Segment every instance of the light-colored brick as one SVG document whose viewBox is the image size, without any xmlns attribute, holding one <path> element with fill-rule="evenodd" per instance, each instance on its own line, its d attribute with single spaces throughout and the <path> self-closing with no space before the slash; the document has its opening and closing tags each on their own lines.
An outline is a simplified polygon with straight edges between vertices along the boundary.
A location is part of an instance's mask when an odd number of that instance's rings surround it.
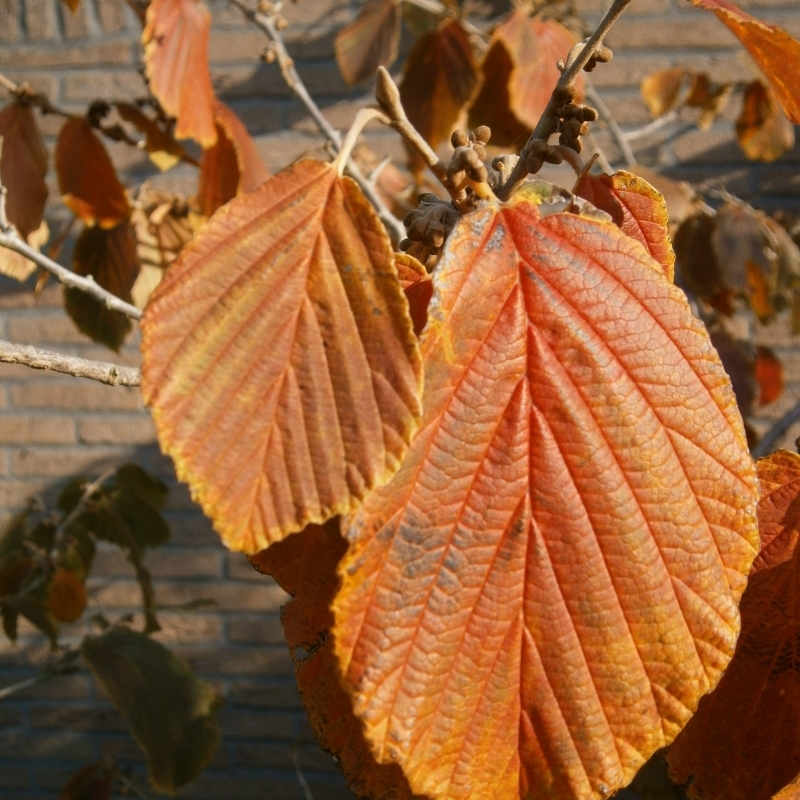
<svg viewBox="0 0 800 800">
<path fill-rule="evenodd" d="M 89 33 L 89 26 L 87 18 L 87 4 L 83 2 L 79 4 L 74 13 L 63 3 L 59 3 L 62 27 L 65 39 L 70 40 L 83 39 L 87 37 Z"/>
<path fill-rule="evenodd" d="M 126 8 L 125 3 L 120 0 L 97 0 L 96 5 L 98 16 L 103 30 L 107 33 L 116 33 L 123 30 L 126 26 Z"/>
<path fill-rule="evenodd" d="M 133 44 L 125 41 L 117 41 L 49 49 L 43 49 L 29 46 L 7 47 L 0 50 L 0 66 L 10 65 L 17 69 L 28 68 L 38 69 L 97 65 L 133 64 Z"/>
<path fill-rule="evenodd" d="M 139 391 L 135 388 L 106 386 L 102 384 L 74 379 L 60 379 L 29 381 L 12 387 L 11 396 L 14 407 L 18 409 L 51 409 L 85 411 L 124 411 L 139 410 L 144 408 Z"/>
<path fill-rule="evenodd" d="M 57 30 L 56 13 L 56 0 L 25 0 L 24 7 L 25 28 L 28 40 L 51 40 L 55 38 Z"/>
<path fill-rule="evenodd" d="M 0 444 L 68 444 L 75 442 L 75 421 L 69 417 L 57 416 L 44 416 L 2 415 L 0 419 Z"/>
<path fill-rule="evenodd" d="M 79 422 L 78 437 L 81 442 L 88 444 L 145 444 L 155 441 L 155 428 L 149 415 L 142 414 L 138 415 L 108 415 L 88 417 L 82 417 Z"/>
<path fill-rule="evenodd" d="M 154 578 L 215 578 L 220 576 L 221 568 L 222 551 L 202 551 L 194 550 L 187 552 L 182 549 L 169 549 L 159 548 L 148 553 L 144 563 Z M 97 577 L 133 577 L 133 569 L 121 551 L 115 548 L 99 550 L 95 558 L 92 574 Z"/>
<path fill-rule="evenodd" d="M 90 472 L 98 474 L 109 465 L 117 464 L 129 459 L 129 451 L 124 449 L 64 447 L 60 448 L 48 447 L 24 447 L 13 453 L 12 462 L 13 474 L 18 477 L 40 476 L 57 478 Z"/>
<path fill-rule="evenodd" d="M 0 42 L 17 42 L 21 37 L 21 28 L 20 24 L 21 4 L 20 0 L 0 0 Z"/>
<path fill-rule="evenodd" d="M 87 102 L 99 99 L 123 99 L 135 97 L 143 92 L 143 80 L 137 73 L 124 71 L 91 70 L 87 71 L 74 72 L 65 76 L 62 85 L 62 95 L 65 100 L 76 102 Z"/>
<path fill-rule="evenodd" d="M 228 637 L 231 642 L 242 644 L 254 644 L 259 645 L 268 644 L 281 645 L 286 643 L 282 624 L 277 614 L 263 615 L 238 615 L 231 617 L 228 623 Z"/>
<path fill-rule="evenodd" d="M 7 325 L 7 334 L 11 340 L 33 345 L 44 344 L 59 344 L 70 343 L 79 344 L 89 341 L 85 335 L 79 332 L 74 323 L 68 318 L 61 314 L 48 313 L 33 315 L 29 317 L 18 316 L 8 320 Z"/>
</svg>

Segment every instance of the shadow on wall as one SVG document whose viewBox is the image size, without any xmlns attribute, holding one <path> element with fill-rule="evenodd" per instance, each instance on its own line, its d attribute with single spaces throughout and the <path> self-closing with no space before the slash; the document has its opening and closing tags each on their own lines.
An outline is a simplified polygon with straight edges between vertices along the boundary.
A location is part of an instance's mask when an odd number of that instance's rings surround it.
<svg viewBox="0 0 800 800">
<path fill-rule="evenodd" d="M 164 514 L 172 533 L 166 545 L 150 553 L 145 562 L 153 577 L 162 631 L 155 637 L 188 661 L 199 676 L 211 683 L 227 702 L 220 715 L 222 742 L 205 774 L 179 794 L 188 800 L 207 800 L 224 796 L 228 800 L 306 800 L 295 769 L 295 759 L 316 800 L 350 797 L 334 760 L 317 747 L 299 700 L 278 614 L 286 596 L 272 580 L 255 572 L 243 555 L 226 552 L 208 523 L 175 477 L 170 463 L 154 445 L 133 448 L 128 461 L 139 465 L 169 484 L 170 498 Z M 124 722 L 83 667 L 73 674 L 57 677 L 0 701 L 0 798 L 54 799 L 72 773 L 108 753 L 143 779 L 145 763 Z M 117 548 L 100 544 L 87 586 L 90 601 L 80 622 L 62 626 L 62 642 L 76 644 L 90 629 L 90 616 L 100 612 L 112 621 L 131 613 L 141 627 L 141 595 L 132 568 Z M 0 639 L 0 689 L 37 674 L 48 655 L 48 644 L 28 626 L 22 625 L 17 645 Z M 52 482 L 40 495 L 50 508 L 67 479 Z M 82 472 L 88 478 L 99 476 L 110 464 L 101 459 Z M 214 602 L 191 612 L 177 608 L 201 600 Z"/>
</svg>

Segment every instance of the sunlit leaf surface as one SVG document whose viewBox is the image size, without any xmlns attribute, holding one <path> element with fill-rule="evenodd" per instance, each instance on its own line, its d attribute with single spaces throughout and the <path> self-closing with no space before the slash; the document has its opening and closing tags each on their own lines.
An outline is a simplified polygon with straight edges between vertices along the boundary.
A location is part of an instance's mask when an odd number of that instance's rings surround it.
<svg viewBox="0 0 800 800">
<path fill-rule="evenodd" d="M 407 303 L 398 278 L 388 237 L 374 211 L 353 182 L 338 176 L 333 166 L 306 159 L 285 169 L 251 194 L 235 199 L 218 212 L 172 265 L 151 298 L 142 323 L 143 395 L 153 412 L 161 446 L 175 460 L 177 469 L 230 548 L 254 553 L 311 522 L 322 522 L 333 514 L 350 511 L 370 488 L 386 481 L 396 469 L 419 419 L 420 361 Z"/>
<path fill-rule="evenodd" d="M 334 42 L 336 60 L 342 75 L 348 84 L 357 84 L 373 76 L 379 66 L 389 67 L 397 58 L 400 36 L 401 3 L 397 0 L 373 0 L 362 7 L 357 18 L 338 32 Z"/>
<path fill-rule="evenodd" d="M 605 798 L 629 782 L 642 762 L 683 728 L 701 696 L 715 686 L 732 655 L 739 627 L 738 601 L 757 548 L 756 481 L 734 395 L 704 327 L 643 247 L 608 222 L 562 213 L 548 214 L 522 191 L 508 207 L 486 207 L 462 219 L 449 239 L 435 275 L 436 290 L 421 343 L 425 366 L 424 420 L 398 473 L 388 485 L 371 493 L 345 526 L 349 549 L 339 568 L 343 586 L 334 602 L 334 639 L 343 679 L 377 760 L 401 764 L 413 791 L 435 798 Z"/>
</svg>

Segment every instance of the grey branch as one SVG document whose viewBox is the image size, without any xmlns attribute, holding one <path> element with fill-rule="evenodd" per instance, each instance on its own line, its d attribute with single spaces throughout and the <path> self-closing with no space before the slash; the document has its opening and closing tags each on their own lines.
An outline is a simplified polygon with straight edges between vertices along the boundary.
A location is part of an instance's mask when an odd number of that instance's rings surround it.
<svg viewBox="0 0 800 800">
<path fill-rule="evenodd" d="M 761 458 L 769 455 L 794 424 L 800 420 L 800 401 L 775 423 L 752 450 L 752 458 Z"/>
<path fill-rule="evenodd" d="M 66 286 L 80 290 L 91 295 L 111 310 L 117 311 L 133 319 L 141 319 L 142 313 L 138 308 L 126 302 L 104 289 L 90 276 L 83 277 L 60 265 L 23 241 L 12 227 L 5 230 L 0 229 L 0 247 L 4 247 L 14 251 L 28 258 L 38 266 L 56 277 L 60 282 Z"/>
<path fill-rule="evenodd" d="M 571 51 L 569 63 L 567 63 L 556 88 L 562 88 L 572 86 L 580 72 L 602 45 L 605 37 L 625 10 L 632 0 L 615 0 L 595 30 L 577 54 L 577 47 Z M 522 152 L 525 154 L 535 141 L 549 138 L 551 120 L 559 103 L 555 98 L 555 90 Z M 527 160 L 523 154 L 511 174 L 498 193 L 501 199 L 507 200 L 527 178 Z"/>
<path fill-rule="evenodd" d="M 285 46 L 274 17 L 254 11 L 247 6 L 243 0 L 230 0 L 248 19 L 262 29 L 270 39 L 271 47 L 286 83 L 304 104 L 321 132 L 338 152 L 342 145 L 342 136 L 326 119 L 304 85 Z M 346 173 L 356 181 L 388 230 L 391 237 L 397 242 L 405 238 L 405 229 L 400 220 L 391 213 L 379 195 L 375 186 L 360 170 L 353 160 L 348 158 L 345 168 Z"/>
<path fill-rule="evenodd" d="M 600 95 L 593 86 L 590 80 L 585 79 L 585 89 L 586 97 L 599 112 L 602 120 L 604 120 L 612 134 L 619 148 L 628 168 L 636 167 L 637 163 L 635 155 L 629 143 L 626 135 L 622 130 L 614 118 L 609 109 Z"/>
<path fill-rule="evenodd" d="M 109 385 L 122 386 L 139 386 L 141 382 L 141 374 L 138 369 L 105 362 L 94 361 L 62 354 L 26 345 L 22 345 L 0 340 L 0 362 L 20 364 L 36 369 L 51 370 L 79 377 L 92 379 Z"/>
</svg>

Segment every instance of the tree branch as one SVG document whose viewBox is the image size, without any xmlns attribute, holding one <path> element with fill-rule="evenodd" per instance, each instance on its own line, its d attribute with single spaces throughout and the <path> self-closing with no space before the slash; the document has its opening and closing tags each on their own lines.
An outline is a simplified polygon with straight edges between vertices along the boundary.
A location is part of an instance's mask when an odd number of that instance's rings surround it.
<svg viewBox="0 0 800 800">
<path fill-rule="evenodd" d="M 76 116 L 53 105 L 49 99 L 44 94 L 33 91 L 27 83 L 18 85 L 0 73 L 0 85 L 16 98 L 23 100 L 29 104 L 40 108 L 43 113 L 51 113 L 66 118 L 72 118 Z"/>
<path fill-rule="evenodd" d="M 498 196 L 505 201 L 518 189 L 528 175 L 527 155 L 538 141 L 546 142 L 554 131 L 553 121 L 557 116 L 557 109 L 564 104 L 563 96 L 565 91 L 572 88 L 579 73 L 602 48 L 604 38 L 625 10 L 632 0 L 614 0 L 613 4 L 587 41 L 571 50 L 561 76 L 534 130 L 522 150 L 520 158 L 506 182 L 498 189 Z"/>
<path fill-rule="evenodd" d="M 782 417 L 770 428 L 753 449 L 751 454 L 753 458 L 759 458 L 767 456 L 771 453 L 782 438 L 795 423 L 800 420 L 800 401 Z"/>
<path fill-rule="evenodd" d="M 254 11 L 241 0 L 230 0 L 242 13 L 245 17 L 263 30 L 271 40 L 271 50 L 274 54 L 286 83 L 304 104 L 321 132 L 338 152 L 342 146 L 342 136 L 326 119 L 304 85 L 285 46 L 274 17 Z M 396 243 L 405 237 L 405 229 L 402 223 L 386 206 L 378 193 L 376 188 L 360 170 L 353 160 L 348 158 L 344 170 L 355 180 L 377 212 L 379 217 Z"/>
<path fill-rule="evenodd" d="M 605 122 L 614 138 L 620 150 L 627 167 L 630 168 L 637 166 L 637 161 L 626 135 L 622 130 L 616 121 L 602 98 L 594 87 L 591 82 L 587 80 L 585 84 L 585 89 L 586 97 L 599 112 L 601 117 Z"/>
<path fill-rule="evenodd" d="M 19 345 L 0 339 L 0 362 L 20 364 L 36 369 L 51 370 L 62 373 L 94 380 L 110 385 L 119 386 L 139 386 L 141 382 L 141 372 L 135 368 L 121 366 L 106 362 L 98 362 L 62 354 L 26 345 Z"/>
<path fill-rule="evenodd" d="M 23 241 L 13 228 L 9 227 L 4 230 L 0 221 L 0 246 L 14 251 L 28 258 L 41 268 L 53 275 L 64 285 L 90 294 L 108 309 L 119 312 L 132 319 L 140 319 L 142 315 L 141 310 L 126 302 L 104 289 L 90 276 L 83 277 L 60 265 Z M 0 186 L 0 193 L 4 193 L 4 188 Z"/>
</svg>

